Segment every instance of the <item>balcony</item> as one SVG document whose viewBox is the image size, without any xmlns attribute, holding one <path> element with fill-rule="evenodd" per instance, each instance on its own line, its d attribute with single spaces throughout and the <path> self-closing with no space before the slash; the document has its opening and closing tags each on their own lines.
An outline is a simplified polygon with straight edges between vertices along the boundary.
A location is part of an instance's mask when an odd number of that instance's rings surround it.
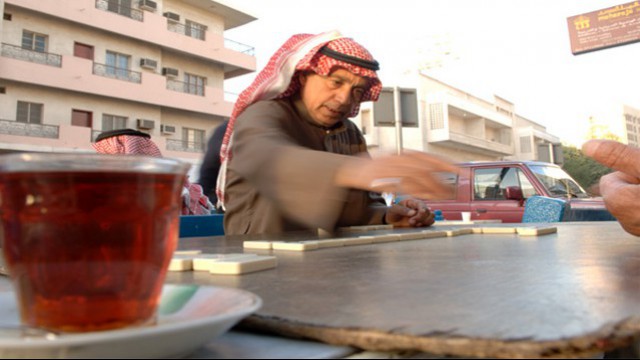
<svg viewBox="0 0 640 360">
<path fill-rule="evenodd" d="M 102 131 L 84 127 L 66 124 L 54 125 L 32 124 L 22 123 L 11 120 L 0 119 L 0 151 L 6 150 L 13 151 L 58 152 L 71 152 L 94 153 L 95 151 L 91 144 Z M 168 139 L 164 136 L 157 136 L 151 135 L 151 140 L 161 149 L 164 156 L 184 160 L 194 164 L 200 162 L 204 149 L 204 142 L 190 142 Z"/>
<path fill-rule="evenodd" d="M 59 127 L 54 125 L 36 124 L 26 123 L 9 120 L 0 119 L 0 134 L 31 137 L 58 139 L 59 137 Z"/>
<path fill-rule="evenodd" d="M 200 85 L 193 84 L 171 79 L 167 79 L 167 89 L 188 94 L 196 95 L 201 96 L 205 96 L 205 91 L 204 86 Z"/>
<path fill-rule="evenodd" d="M 1 54 L 3 56 L 25 61 L 27 61 L 55 67 L 62 67 L 62 57 L 61 55 L 27 49 L 23 49 L 22 47 L 10 44 L 2 43 Z"/>
<path fill-rule="evenodd" d="M 122 16 L 124 16 L 134 20 L 142 22 L 144 20 L 143 16 L 143 11 L 126 6 L 120 5 L 119 1 L 111 0 L 96 0 L 95 5 L 96 9 L 112 12 Z"/>
<path fill-rule="evenodd" d="M 126 69 L 98 63 L 93 63 L 93 74 L 96 75 L 136 83 L 141 83 L 141 73 L 139 72 L 133 71 Z"/>
<path fill-rule="evenodd" d="M 193 142 L 175 139 L 166 139 L 166 149 L 172 151 L 187 152 L 202 153 L 204 152 L 205 144 L 202 142 Z"/>
<path fill-rule="evenodd" d="M 226 48 L 234 50 L 251 56 L 255 56 L 255 48 L 248 45 L 225 38 L 224 41 L 224 45 Z"/>
<path fill-rule="evenodd" d="M 191 93 L 191 88 L 181 83 L 176 91 L 167 89 L 167 82 L 168 78 L 159 74 L 147 72 L 142 73 L 125 71 L 112 73 L 104 64 L 95 64 L 87 59 L 64 55 L 61 69 L 0 56 L 0 78 L 8 81 L 12 81 L 57 89 L 63 89 L 88 95 L 94 95 L 170 108 L 192 111 L 208 115 L 230 117 L 233 107 L 233 103 L 224 99 L 224 93 L 223 89 L 206 86 L 192 89 L 195 92 L 200 91 L 199 97 Z"/>
<path fill-rule="evenodd" d="M 179 23 L 171 22 L 167 22 L 167 29 L 170 31 L 204 41 L 205 39 L 205 30 L 202 29 L 196 26 L 189 26 Z"/>
<path fill-rule="evenodd" d="M 83 27 L 89 26 L 100 32 L 107 32 L 138 40 L 142 42 L 159 46 L 166 50 L 197 57 L 203 60 L 220 64 L 224 70 L 226 79 L 250 73 L 256 70 L 256 60 L 253 54 L 253 48 L 249 46 L 225 39 L 223 35 L 209 30 L 200 29 L 193 32 L 190 27 L 182 27 L 184 33 L 191 32 L 194 37 L 168 30 L 170 20 L 159 14 L 151 12 L 144 12 L 142 21 L 133 18 L 138 16 L 138 9 L 126 9 L 112 5 L 112 0 L 84 0 L 62 1 L 22 0 L 5 0 L 5 8 L 9 9 L 13 6 L 21 7 L 77 24 Z"/>
<path fill-rule="evenodd" d="M 500 157 L 514 155 L 514 150 L 512 144 L 512 129 L 509 125 L 509 121 L 498 114 L 491 114 L 488 110 L 470 106 L 459 99 L 453 101 L 440 97 L 438 102 L 428 104 L 429 127 L 427 138 L 429 143 L 441 146 L 464 150 L 493 157 Z"/>
</svg>

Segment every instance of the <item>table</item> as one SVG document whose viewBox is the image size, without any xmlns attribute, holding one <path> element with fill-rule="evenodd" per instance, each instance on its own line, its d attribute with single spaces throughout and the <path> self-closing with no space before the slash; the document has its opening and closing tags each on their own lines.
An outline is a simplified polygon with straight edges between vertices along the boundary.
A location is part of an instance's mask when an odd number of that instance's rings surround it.
<svg viewBox="0 0 640 360">
<path fill-rule="evenodd" d="M 558 233 L 537 237 L 523 237 L 513 234 L 475 234 L 462 236 L 323 249 L 309 252 L 292 252 L 250 249 L 244 252 L 276 255 L 279 263 L 276 269 L 238 276 L 225 276 L 199 272 L 170 273 L 166 282 L 238 287 L 254 292 L 264 300 L 263 307 L 241 323 L 243 329 L 259 329 L 286 336 L 307 338 L 330 344 L 355 347 L 373 351 L 410 350 L 445 355 L 477 357 L 559 357 L 589 356 L 629 344 L 640 336 L 640 239 L 624 232 L 617 222 L 552 223 L 558 228 Z M 181 238 L 179 248 L 214 253 L 242 252 L 242 241 L 258 237 L 234 237 Z M 289 234 L 284 240 L 308 239 L 311 234 Z M 378 233 L 399 233 L 408 229 L 380 230 Z"/>
</svg>

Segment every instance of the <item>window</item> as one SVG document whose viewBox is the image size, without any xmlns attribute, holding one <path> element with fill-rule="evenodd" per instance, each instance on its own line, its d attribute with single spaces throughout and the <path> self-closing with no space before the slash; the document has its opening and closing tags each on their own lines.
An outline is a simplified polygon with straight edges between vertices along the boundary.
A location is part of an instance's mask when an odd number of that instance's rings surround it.
<svg viewBox="0 0 640 360">
<path fill-rule="evenodd" d="M 443 109 L 443 104 L 439 103 L 429 104 L 430 129 L 434 130 L 443 129 L 445 128 Z"/>
<path fill-rule="evenodd" d="M 531 137 L 527 135 L 528 136 L 521 136 L 520 139 L 520 152 L 523 153 L 532 153 Z"/>
<path fill-rule="evenodd" d="M 72 114 L 71 125 L 76 126 L 87 127 L 92 128 L 92 112 L 72 109 Z"/>
<path fill-rule="evenodd" d="M 524 198 L 528 198 L 535 195 L 539 195 L 535 189 L 533 185 L 528 178 L 522 171 L 518 169 L 517 174 L 518 172 L 518 177 L 520 182 L 520 186 L 522 190 L 522 193 Z"/>
<path fill-rule="evenodd" d="M 418 120 L 417 95 L 415 89 L 399 89 L 400 104 L 401 110 L 401 118 L 403 127 L 418 127 Z"/>
<path fill-rule="evenodd" d="M 107 51 L 106 56 L 106 74 L 114 77 L 121 78 L 128 78 L 128 76 L 130 65 L 130 56 L 123 54 L 111 51 Z"/>
<path fill-rule="evenodd" d="M 184 73 L 184 79 L 185 87 L 184 92 L 186 93 L 204 96 L 205 77 L 203 77 L 187 73 Z"/>
<path fill-rule="evenodd" d="M 377 102 L 374 102 L 373 107 L 374 122 L 375 126 L 381 127 L 386 126 L 395 126 L 394 102 L 393 93 L 393 89 L 383 88 L 380 94 Z"/>
<path fill-rule="evenodd" d="M 16 121 L 24 123 L 38 124 L 42 124 L 43 108 L 43 104 L 34 103 L 19 101 L 18 100 L 17 109 Z"/>
<path fill-rule="evenodd" d="M 497 168 L 477 169 L 474 173 L 474 198 L 477 200 L 506 200 L 506 187 L 518 187 L 522 189 L 524 196 L 535 194 L 532 184 L 527 180 L 525 175 L 518 169 L 514 167 L 501 167 Z"/>
<path fill-rule="evenodd" d="M 108 0 L 108 3 L 107 10 L 113 12 L 126 16 L 130 16 L 131 14 L 131 0 Z"/>
<path fill-rule="evenodd" d="M 74 45 L 74 56 L 91 60 L 95 59 L 94 58 L 94 47 L 89 45 L 79 43 L 75 42 Z"/>
<path fill-rule="evenodd" d="M 107 114 L 103 114 L 102 121 L 102 131 L 108 131 L 127 128 L 127 117 Z"/>
<path fill-rule="evenodd" d="M 40 34 L 25 30 L 23 30 L 22 41 L 22 48 L 39 52 L 47 52 L 47 35 Z"/>
<path fill-rule="evenodd" d="M 3 13 L 3 20 L 10 21 L 12 21 L 12 14 L 8 13 Z"/>
<path fill-rule="evenodd" d="M 188 128 L 183 127 L 182 138 L 186 149 L 204 150 L 205 136 L 205 131 L 203 130 Z"/>
<path fill-rule="evenodd" d="M 190 20 L 185 20 L 185 34 L 188 36 L 202 40 L 206 39 L 205 38 L 205 32 L 207 28 L 207 26 L 194 22 Z"/>
</svg>

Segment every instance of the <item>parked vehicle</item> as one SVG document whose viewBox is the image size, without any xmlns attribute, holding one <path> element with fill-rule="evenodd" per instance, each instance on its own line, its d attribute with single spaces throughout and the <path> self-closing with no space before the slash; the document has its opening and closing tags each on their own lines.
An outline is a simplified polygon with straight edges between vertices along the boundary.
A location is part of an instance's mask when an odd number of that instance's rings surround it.
<svg viewBox="0 0 640 360">
<path fill-rule="evenodd" d="M 592 197 L 569 175 L 557 165 L 543 162 L 523 161 L 497 161 L 495 162 L 471 162 L 458 164 L 461 169 L 460 174 L 443 174 L 445 180 L 456 187 L 456 193 L 452 199 L 433 201 L 426 201 L 431 210 L 441 210 L 445 220 L 461 220 L 461 212 L 471 212 L 471 220 L 499 219 L 506 223 L 522 222 L 526 198 L 537 195 L 566 199 L 568 204 L 563 221 L 586 221 L 615 220 L 606 209 L 601 197 Z"/>
</svg>

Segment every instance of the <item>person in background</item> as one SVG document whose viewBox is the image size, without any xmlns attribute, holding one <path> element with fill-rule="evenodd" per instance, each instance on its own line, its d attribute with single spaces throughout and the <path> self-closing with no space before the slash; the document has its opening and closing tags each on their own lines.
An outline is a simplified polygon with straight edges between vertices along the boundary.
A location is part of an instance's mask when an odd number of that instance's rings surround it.
<svg viewBox="0 0 640 360">
<path fill-rule="evenodd" d="M 220 152 L 224 135 L 228 124 L 228 119 L 215 128 L 215 129 L 208 141 L 207 145 L 207 149 L 200 168 L 198 183 L 202 186 L 204 192 L 213 204 L 217 204 L 216 188 L 216 184 L 221 164 L 220 159 Z M 222 212 L 221 207 L 215 206 L 218 208 L 218 212 Z"/>
<path fill-rule="evenodd" d="M 603 198 L 607 208 L 626 231 L 640 237 L 640 149 L 611 140 L 591 140 L 582 145 L 583 153 L 604 165 L 616 171 L 601 177 L 599 184 L 599 191 Z"/>
<path fill-rule="evenodd" d="M 119 130 L 106 131 L 99 134 L 92 145 L 98 153 L 107 154 L 138 155 L 145 156 L 162 157 L 160 150 L 152 140 L 149 134 L 131 129 L 117 129 Z M 182 195 L 183 201 L 181 215 L 209 215 L 214 208 L 214 206 L 204 194 L 200 185 L 190 183 L 186 178 Z"/>
<path fill-rule="evenodd" d="M 340 227 L 385 224 L 403 227 L 430 226 L 435 218 L 423 202 L 415 198 L 407 198 L 398 204 L 387 207 L 379 192 L 398 192 L 426 198 L 445 196 L 452 190 L 440 182 L 436 172 L 457 172 L 457 168 L 447 161 L 419 152 L 409 152 L 399 155 L 370 158 L 364 136 L 349 118 L 358 114 L 360 102 L 377 100 L 382 87 L 377 75 L 378 63 L 365 47 L 333 30 L 319 35 L 300 34 L 292 36 L 272 57 L 250 86 L 240 94 L 229 122 L 221 150 L 222 165 L 217 185 L 218 200 L 225 208 L 225 234 L 258 234 L 321 229 L 331 232 Z"/>
</svg>

